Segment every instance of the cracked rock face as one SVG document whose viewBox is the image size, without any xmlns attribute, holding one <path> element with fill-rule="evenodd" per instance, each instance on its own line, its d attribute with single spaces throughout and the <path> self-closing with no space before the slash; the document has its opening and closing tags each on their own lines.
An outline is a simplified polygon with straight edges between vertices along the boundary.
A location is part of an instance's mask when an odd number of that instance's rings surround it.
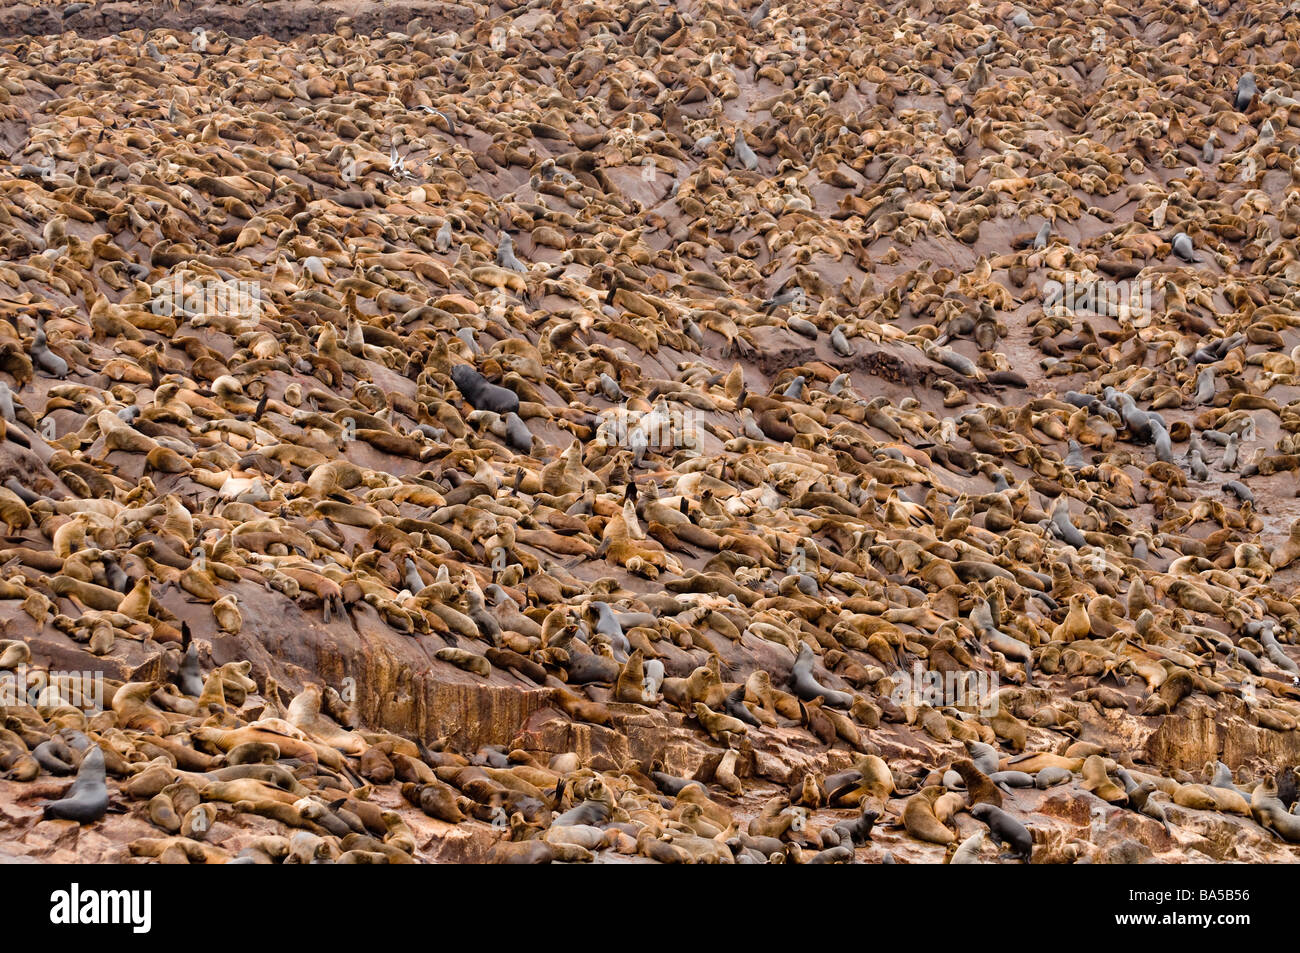
<svg viewBox="0 0 1300 953">
<path fill-rule="evenodd" d="M 926 1 L 895 12 L 862 4 L 299 3 L 194 6 L 183 1 L 11 6 L 0 15 L 0 728 L 0 861 L 113 863 L 700 862 L 1106 863 L 1295 862 L 1300 718 L 1297 295 L 1295 21 L 1278 3 L 1044 7 Z"/>
</svg>

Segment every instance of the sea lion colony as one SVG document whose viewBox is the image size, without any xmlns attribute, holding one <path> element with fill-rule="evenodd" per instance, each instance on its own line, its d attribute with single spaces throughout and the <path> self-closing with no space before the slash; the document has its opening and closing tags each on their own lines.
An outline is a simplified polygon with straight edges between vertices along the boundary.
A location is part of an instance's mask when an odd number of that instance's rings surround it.
<svg viewBox="0 0 1300 953">
<path fill-rule="evenodd" d="M 249 8 L 252 40 L 204 29 L 96 32 L 98 7 L 65 6 L 63 36 L 11 36 L 0 43 L 0 241 L 3 571 L 1 664 L 39 690 L 6 709 L 0 739 L 0 854 L 60 859 L 243 862 L 571 861 L 633 856 L 667 862 L 966 862 L 1296 859 L 1300 701 L 1297 484 L 1300 171 L 1300 18 L 1279 3 L 998 4 L 919 1 L 913 4 L 545 3 L 464 8 L 363 34 L 345 20 L 274 40 L 278 3 Z M 921 673 L 977 673 L 991 689 L 976 701 L 907 690 Z M 67 705 L 67 670 L 105 673 L 105 711 Z"/>
</svg>

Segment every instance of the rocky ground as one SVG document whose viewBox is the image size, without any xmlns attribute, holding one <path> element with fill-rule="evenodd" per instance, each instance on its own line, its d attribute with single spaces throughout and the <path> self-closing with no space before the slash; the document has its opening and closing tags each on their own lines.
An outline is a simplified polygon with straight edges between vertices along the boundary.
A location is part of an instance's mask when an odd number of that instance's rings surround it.
<svg viewBox="0 0 1300 953">
<path fill-rule="evenodd" d="M 266 3 L 54 3 L 0 11 L 0 519 L 0 669 L 10 674 L 0 741 L 0 860 L 98 862 L 608 862 L 1276 862 L 1297 860 L 1300 680 L 1297 213 L 1297 13 L 1280 4 L 916 3 Z M 77 704 L 73 672 L 100 675 L 104 710 Z"/>
</svg>

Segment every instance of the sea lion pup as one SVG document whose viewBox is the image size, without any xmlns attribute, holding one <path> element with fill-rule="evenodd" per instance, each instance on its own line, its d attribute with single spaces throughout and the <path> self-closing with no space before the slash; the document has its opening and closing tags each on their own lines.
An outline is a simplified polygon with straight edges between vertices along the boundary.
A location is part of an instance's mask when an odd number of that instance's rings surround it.
<svg viewBox="0 0 1300 953">
<path fill-rule="evenodd" d="M 518 395 L 508 389 L 491 383 L 469 364 L 459 364 L 452 369 L 451 376 L 454 382 L 467 402 L 477 410 L 484 409 L 500 414 L 518 413 L 520 402 Z"/>
<path fill-rule="evenodd" d="M 1058 766 L 1049 766 L 1040 769 L 1033 775 L 1035 787 L 1041 790 L 1057 785 L 1069 782 L 1073 776 L 1071 772 Z"/>
<path fill-rule="evenodd" d="M 1029 862 L 1032 854 L 1033 838 L 1028 828 L 1001 808 L 984 803 L 974 805 L 969 811 L 972 816 L 988 825 L 990 830 L 999 841 L 1008 844 L 1016 855 Z"/>
<path fill-rule="evenodd" d="M 62 799 L 47 803 L 42 813 L 45 819 L 62 819 L 73 820 L 83 824 L 94 822 L 103 817 L 109 807 L 109 794 L 106 782 L 106 771 L 104 754 L 98 745 L 92 744 L 83 756 L 78 768 L 76 778 Z"/>
<path fill-rule="evenodd" d="M 826 793 L 821 780 L 813 773 L 809 772 L 803 775 L 802 780 L 791 787 L 790 792 L 792 803 L 814 810 L 823 806 L 826 801 Z"/>
<path fill-rule="evenodd" d="M 786 852 L 792 864 L 854 864 L 854 855 L 853 848 L 848 845 L 841 845 L 831 846 L 814 853 L 806 852 L 800 844 L 789 844 Z"/>
<path fill-rule="evenodd" d="M 953 833 L 942 824 L 934 812 L 934 801 L 946 792 L 936 784 L 923 789 L 908 799 L 904 807 L 902 818 L 904 826 L 910 836 L 928 843 L 946 845 L 955 840 Z"/>
<path fill-rule="evenodd" d="M 776 855 L 784 856 L 786 845 L 783 841 L 766 837 L 754 837 L 744 832 L 740 832 L 725 842 L 735 855 L 737 863 L 768 863 Z"/>
<path fill-rule="evenodd" d="M 852 707 L 855 698 L 850 694 L 826 688 L 816 681 L 812 674 L 814 655 L 807 642 L 801 642 L 800 648 L 792 669 L 790 681 L 796 695 L 805 702 L 811 701 L 820 696 L 824 698 L 825 704 L 847 709 Z"/>
<path fill-rule="evenodd" d="M 854 821 L 841 821 L 823 833 L 823 843 L 837 843 L 852 847 L 871 841 L 871 835 L 874 824 L 879 817 L 879 813 L 871 809 L 864 809 Z"/>
</svg>

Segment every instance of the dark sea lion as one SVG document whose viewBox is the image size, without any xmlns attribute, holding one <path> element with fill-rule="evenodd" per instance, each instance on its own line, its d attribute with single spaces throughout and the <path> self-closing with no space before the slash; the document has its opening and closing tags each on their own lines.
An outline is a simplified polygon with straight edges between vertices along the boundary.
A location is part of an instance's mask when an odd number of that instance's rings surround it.
<svg viewBox="0 0 1300 953">
<path fill-rule="evenodd" d="M 791 683 L 797 696 L 805 701 L 811 701 L 820 696 L 824 698 L 826 704 L 842 708 L 850 708 L 854 700 L 852 695 L 823 687 L 812 674 L 814 656 L 810 647 L 806 643 L 802 643 L 791 673 Z"/>
<path fill-rule="evenodd" d="M 43 812 L 44 819 L 61 819 L 74 820 L 83 824 L 92 823 L 103 817 L 109 807 L 109 792 L 106 784 L 105 761 L 103 751 L 96 745 L 91 745 L 78 766 L 76 778 L 62 799 L 46 803 Z"/>
<path fill-rule="evenodd" d="M 506 388 L 491 383 L 470 365 L 460 364 L 453 368 L 451 374 L 453 380 L 467 402 L 476 409 L 487 409 L 499 414 L 518 413 L 520 403 L 518 395 Z"/>
<path fill-rule="evenodd" d="M 970 814 L 988 825 L 991 832 L 1001 841 L 1010 845 L 1014 853 L 1029 862 L 1032 853 L 1033 839 L 1028 828 L 1001 808 L 987 803 L 978 803 L 970 809 Z"/>
</svg>

